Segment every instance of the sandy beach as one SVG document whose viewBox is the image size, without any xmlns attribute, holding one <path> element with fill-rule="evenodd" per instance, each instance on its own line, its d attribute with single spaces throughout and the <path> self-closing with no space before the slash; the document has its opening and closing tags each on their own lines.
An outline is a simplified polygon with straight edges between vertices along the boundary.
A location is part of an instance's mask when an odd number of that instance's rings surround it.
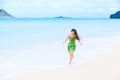
<svg viewBox="0 0 120 80">
<path fill-rule="evenodd" d="M 110 48 L 111 50 L 110 52 L 103 54 L 96 55 L 96 56 L 89 61 L 80 65 L 72 65 L 64 68 L 60 68 L 54 69 L 47 71 L 35 71 L 23 73 L 17 75 L 9 78 L 6 80 L 120 80 L 120 48 L 119 50 L 120 46 L 120 45 L 113 45 L 106 48 Z"/>
</svg>

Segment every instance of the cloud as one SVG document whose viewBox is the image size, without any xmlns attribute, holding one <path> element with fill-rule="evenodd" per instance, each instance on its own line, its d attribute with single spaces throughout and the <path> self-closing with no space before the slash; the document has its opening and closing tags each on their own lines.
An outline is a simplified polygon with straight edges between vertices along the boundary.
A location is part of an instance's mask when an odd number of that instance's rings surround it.
<svg viewBox="0 0 120 80">
<path fill-rule="evenodd" d="M 35 0 L 37 1 L 33 0 L 8 0 L 4 1 L 3 5 L 5 9 L 6 9 L 13 14 L 20 17 L 33 17 L 31 16 L 35 17 L 50 16 L 63 15 L 76 16 L 83 15 L 87 13 L 88 14 L 102 14 L 100 13 L 105 14 L 107 14 L 115 11 L 120 9 L 119 3 L 120 1 L 118 0 Z"/>
</svg>

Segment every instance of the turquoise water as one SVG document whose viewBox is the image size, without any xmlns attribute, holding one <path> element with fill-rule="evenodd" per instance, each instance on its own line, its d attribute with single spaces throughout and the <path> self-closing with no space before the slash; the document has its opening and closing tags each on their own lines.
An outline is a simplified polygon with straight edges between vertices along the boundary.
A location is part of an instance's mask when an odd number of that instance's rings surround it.
<svg viewBox="0 0 120 80">
<path fill-rule="evenodd" d="M 1 19 L 0 22 L 0 35 L 1 39 L 0 42 L 2 42 L 0 48 L 12 48 L 17 46 L 18 48 L 21 45 L 27 45 L 33 43 L 51 43 L 57 41 L 63 40 L 68 34 L 72 28 L 76 28 L 77 29 L 79 34 L 81 38 L 96 37 L 103 37 L 112 35 L 115 31 L 115 33 L 120 31 L 119 24 L 120 26 L 120 20 L 116 20 L 102 19 L 72 19 L 74 20 L 60 19 L 61 20 L 57 19 L 11 19 L 7 20 L 5 19 Z M 113 27 L 114 25 L 114 29 Z"/>
<path fill-rule="evenodd" d="M 114 40 L 117 40 L 116 35 L 120 36 L 120 20 L 116 19 L 103 19 L 105 18 L 97 19 L 83 19 L 78 18 L 74 19 L 50 19 L 43 18 L 45 19 L 34 18 L 30 18 L 28 19 L 24 18 L 20 18 L 18 19 L 0 19 L 0 68 L 1 72 L 0 73 L 1 77 L 17 73 L 24 71 L 34 70 L 40 68 L 45 69 L 63 66 L 67 65 L 68 61 L 67 46 L 67 44 L 63 45 L 62 43 L 67 36 L 70 32 L 71 29 L 73 28 L 77 29 L 79 35 L 83 41 L 83 45 L 79 45 L 77 42 L 77 49 L 75 53 L 74 65 L 75 64 L 80 64 L 86 61 L 93 56 L 96 55 L 96 52 L 106 51 L 110 51 L 102 47 L 109 44 Z"/>
</svg>

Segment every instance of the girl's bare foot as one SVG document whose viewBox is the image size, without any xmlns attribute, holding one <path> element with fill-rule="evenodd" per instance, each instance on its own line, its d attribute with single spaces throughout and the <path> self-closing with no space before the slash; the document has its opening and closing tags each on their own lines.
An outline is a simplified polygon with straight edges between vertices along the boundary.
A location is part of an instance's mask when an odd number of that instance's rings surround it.
<svg viewBox="0 0 120 80">
<path fill-rule="evenodd" d="M 69 62 L 69 66 L 70 65 L 73 63 Z"/>
</svg>

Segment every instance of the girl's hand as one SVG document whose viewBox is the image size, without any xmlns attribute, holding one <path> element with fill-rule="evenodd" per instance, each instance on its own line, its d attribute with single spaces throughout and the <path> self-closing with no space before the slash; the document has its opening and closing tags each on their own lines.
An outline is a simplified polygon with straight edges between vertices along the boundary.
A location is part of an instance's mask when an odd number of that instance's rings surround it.
<svg viewBox="0 0 120 80">
<path fill-rule="evenodd" d="M 82 45 L 82 43 L 79 44 Z"/>
<path fill-rule="evenodd" d="M 61 43 L 64 44 L 65 44 L 65 42 Z"/>
<path fill-rule="evenodd" d="M 61 44 L 65 44 L 65 42 L 67 42 L 69 38 L 69 35 L 64 42 Z"/>
</svg>

